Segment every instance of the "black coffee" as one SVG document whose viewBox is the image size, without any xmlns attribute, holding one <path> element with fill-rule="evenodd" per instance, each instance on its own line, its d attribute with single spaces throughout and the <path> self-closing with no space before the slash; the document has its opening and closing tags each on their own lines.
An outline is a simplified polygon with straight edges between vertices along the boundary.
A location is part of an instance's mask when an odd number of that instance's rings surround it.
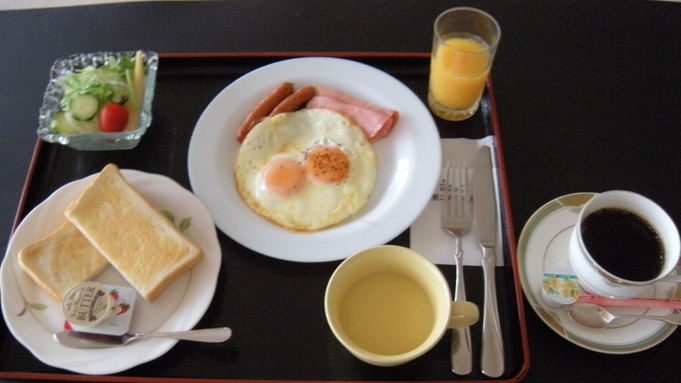
<svg viewBox="0 0 681 383">
<path fill-rule="evenodd" d="M 604 269 L 616 276 L 631 281 L 647 281 L 658 277 L 662 270 L 664 262 L 664 250 L 663 245 L 656 231 L 643 218 L 632 212 L 617 208 L 603 208 L 589 214 L 582 223 L 581 230 L 582 238 L 586 247 L 594 260 Z"/>
</svg>

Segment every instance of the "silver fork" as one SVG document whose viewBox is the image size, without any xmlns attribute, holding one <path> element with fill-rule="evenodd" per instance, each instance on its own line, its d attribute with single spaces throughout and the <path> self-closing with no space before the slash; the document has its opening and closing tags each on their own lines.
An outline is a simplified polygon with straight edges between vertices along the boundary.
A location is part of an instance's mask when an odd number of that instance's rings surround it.
<svg viewBox="0 0 681 383">
<path fill-rule="evenodd" d="M 455 163 L 451 168 L 449 161 L 444 169 L 443 196 L 441 202 L 441 225 L 443 230 L 455 237 L 456 247 L 455 263 L 456 269 L 455 300 L 466 300 L 463 267 L 463 252 L 462 243 L 463 235 L 471 230 L 472 212 L 472 198 L 468 178 L 468 168 L 466 163 Z M 453 372 L 459 375 L 468 375 L 472 370 L 472 359 L 470 329 L 466 327 L 452 330 L 451 364 Z"/>
</svg>

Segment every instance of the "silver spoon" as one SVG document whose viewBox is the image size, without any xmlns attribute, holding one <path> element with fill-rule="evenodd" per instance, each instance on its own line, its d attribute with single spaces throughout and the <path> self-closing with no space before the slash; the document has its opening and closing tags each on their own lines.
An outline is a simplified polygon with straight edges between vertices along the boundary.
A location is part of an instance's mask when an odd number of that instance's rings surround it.
<svg viewBox="0 0 681 383">
<path fill-rule="evenodd" d="M 616 315 L 609 312 L 603 307 L 599 305 L 588 303 L 577 303 L 571 305 L 567 311 L 569 317 L 576 322 L 584 326 L 596 329 L 602 329 L 612 322 L 617 319 L 643 319 L 658 320 L 677 325 L 681 324 L 681 313 L 658 316 L 638 315 Z"/>
</svg>

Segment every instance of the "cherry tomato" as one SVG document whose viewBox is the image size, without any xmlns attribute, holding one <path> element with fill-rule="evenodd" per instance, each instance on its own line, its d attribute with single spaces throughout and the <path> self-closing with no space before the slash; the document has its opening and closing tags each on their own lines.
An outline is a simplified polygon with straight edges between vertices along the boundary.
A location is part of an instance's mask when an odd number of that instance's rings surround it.
<svg viewBox="0 0 681 383">
<path fill-rule="evenodd" d="M 114 103 L 107 103 L 102 107 L 99 118 L 99 127 L 102 132 L 120 132 L 124 130 L 128 121 L 128 111 L 124 106 Z"/>
</svg>

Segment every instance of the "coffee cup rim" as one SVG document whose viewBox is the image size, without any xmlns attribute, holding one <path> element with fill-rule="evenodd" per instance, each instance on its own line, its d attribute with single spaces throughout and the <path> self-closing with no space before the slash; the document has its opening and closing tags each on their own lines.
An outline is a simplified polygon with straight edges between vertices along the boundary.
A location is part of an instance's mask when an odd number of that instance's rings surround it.
<svg viewBox="0 0 681 383">
<path fill-rule="evenodd" d="M 641 194 L 635 192 L 624 190 L 611 190 L 596 195 L 582 206 L 578 216 L 577 223 L 574 229 L 577 233 L 577 239 L 587 262 L 592 265 L 597 272 L 609 282 L 626 286 L 645 286 L 654 283 L 667 276 L 674 271 L 681 259 L 681 240 L 677 226 L 667 212 L 661 206 L 651 199 Z M 641 217 L 656 231 L 663 245 L 665 261 L 662 270 L 655 278 L 643 281 L 634 281 L 620 277 L 608 271 L 595 261 L 584 243 L 582 237 L 579 232 L 581 225 L 585 218 L 590 214 L 601 209 L 610 207 L 617 208 L 629 211 Z M 611 196 L 624 196 L 628 198 L 637 198 L 660 213 L 660 217 L 665 221 L 665 225 L 659 225 L 646 217 L 635 209 L 625 206 L 614 204 L 610 204 L 602 206 L 589 210 L 588 208 L 597 203 L 603 198 Z M 670 231 L 667 236 L 662 235 L 659 227 L 664 227 Z M 672 255 L 675 259 L 668 261 L 668 255 Z"/>
</svg>

